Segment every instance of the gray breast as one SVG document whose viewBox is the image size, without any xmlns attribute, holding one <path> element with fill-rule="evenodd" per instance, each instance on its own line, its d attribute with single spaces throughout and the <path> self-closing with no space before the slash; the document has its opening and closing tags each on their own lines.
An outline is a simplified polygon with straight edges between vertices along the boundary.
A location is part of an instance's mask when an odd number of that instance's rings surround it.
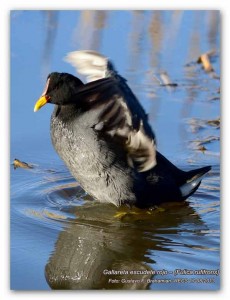
<svg viewBox="0 0 230 300">
<path fill-rule="evenodd" d="M 92 111 L 89 119 L 88 112 L 77 117 L 69 118 L 67 124 L 62 118 L 60 113 L 56 118 L 54 113 L 51 119 L 51 135 L 53 146 L 72 174 L 87 193 L 91 195 L 96 199 L 102 202 L 110 202 L 117 205 L 127 202 L 134 203 L 136 199 L 133 189 L 135 175 L 132 169 L 127 165 L 126 154 L 121 147 L 113 142 L 102 138 L 98 139 L 98 134 L 92 127 Z"/>
</svg>

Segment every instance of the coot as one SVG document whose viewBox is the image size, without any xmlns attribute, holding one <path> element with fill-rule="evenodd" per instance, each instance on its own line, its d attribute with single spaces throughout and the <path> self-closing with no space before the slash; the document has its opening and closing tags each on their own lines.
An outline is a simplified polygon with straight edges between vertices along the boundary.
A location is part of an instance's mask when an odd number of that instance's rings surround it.
<svg viewBox="0 0 230 300">
<path fill-rule="evenodd" d="M 88 83 L 84 84 L 81 80 L 71 74 L 54 72 L 48 76 L 45 89 L 41 97 L 35 104 L 34 111 L 38 110 L 47 103 L 56 104 L 51 118 L 51 137 L 53 146 L 72 174 L 81 185 L 83 189 L 95 199 L 106 203 L 110 202 L 118 206 L 123 204 L 134 205 L 140 208 L 149 208 L 164 202 L 177 201 L 183 201 L 197 190 L 203 177 L 212 167 L 208 166 L 186 172 L 179 169 L 156 150 L 156 144 L 155 135 L 148 122 L 148 118 L 142 106 L 127 84 L 126 80 L 117 72 L 109 59 L 93 51 L 77 51 L 69 54 L 67 58 L 77 69 L 80 74 L 87 75 Z"/>
</svg>

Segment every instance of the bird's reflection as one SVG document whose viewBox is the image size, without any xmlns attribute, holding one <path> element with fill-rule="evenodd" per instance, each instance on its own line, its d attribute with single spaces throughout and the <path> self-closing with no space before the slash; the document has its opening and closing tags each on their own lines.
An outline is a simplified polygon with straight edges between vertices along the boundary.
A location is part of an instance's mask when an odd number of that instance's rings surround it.
<svg viewBox="0 0 230 300">
<path fill-rule="evenodd" d="M 98 203 L 91 200 L 86 200 L 84 205 L 80 206 L 70 206 L 67 211 L 75 215 L 75 219 L 70 221 L 65 228 L 59 235 L 53 251 L 45 268 L 45 276 L 49 286 L 53 289 L 148 289 L 150 285 L 148 279 L 153 278 L 154 274 L 153 266 L 155 262 L 152 257 L 154 256 L 154 251 L 173 251 L 172 246 L 174 241 L 170 240 L 170 235 L 180 235 L 181 227 L 184 224 L 191 224 L 191 228 L 203 225 L 202 221 L 192 208 L 187 204 L 165 206 L 151 211 L 147 211 L 124 208 L 119 209 L 112 205 L 107 205 Z M 74 195 L 76 188 L 68 188 L 68 198 Z M 138 274 L 131 274 L 136 270 Z M 124 274 L 115 274 L 118 271 Z M 62 191 L 56 191 L 57 195 Z"/>
</svg>

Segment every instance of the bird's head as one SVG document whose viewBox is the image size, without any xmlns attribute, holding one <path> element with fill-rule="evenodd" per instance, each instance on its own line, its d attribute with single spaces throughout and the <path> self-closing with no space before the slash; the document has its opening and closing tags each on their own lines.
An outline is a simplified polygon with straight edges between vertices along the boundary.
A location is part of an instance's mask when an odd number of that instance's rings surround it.
<svg viewBox="0 0 230 300">
<path fill-rule="evenodd" d="M 48 75 L 46 85 L 44 90 L 41 96 L 36 103 L 34 107 L 34 112 L 38 111 L 39 109 L 47 103 L 50 103 L 58 105 L 64 105 L 73 104 L 74 94 L 78 93 L 77 92 L 78 87 L 82 86 L 84 84 L 78 78 L 72 75 L 67 73 L 62 73 L 54 72 Z"/>
</svg>

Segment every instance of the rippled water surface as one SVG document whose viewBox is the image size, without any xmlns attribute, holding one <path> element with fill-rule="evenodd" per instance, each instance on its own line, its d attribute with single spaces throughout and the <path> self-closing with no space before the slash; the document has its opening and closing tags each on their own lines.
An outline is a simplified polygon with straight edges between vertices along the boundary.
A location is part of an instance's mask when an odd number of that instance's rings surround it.
<svg viewBox="0 0 230 300">
<path fill-rule="evenodd" d="M 212 11 L 97 11 L 68 11 L 62 12 L 16 11 L 11 13 L 11 163 L 15 158 L 33 165 L 33 169 L 11 168 L 11 289 L 18 289 L 154 289 L 219 289 L 219 284 L 220 189 L 219 144 L 220 110 L 219 51 L 220 37 L 218 12 Z M 53 107 L 48 105 L 36 114 L 32 113 L 34 104 L 42 92 L 47 74 L 51 71 L 62 71 L 75 74 L 75 70 L 62 59 L 68 52 L 79 49 L 93 49 L 109 56 L 140 100 L 146 111 L 157 137 L 159 151 L 181 168 L 185 170 L 212 164 L 212 169 L 204 179 L 198 191 L 183 204 L 164 205 L 152 211 L 122 208 L 96 202 L 84 192 L 52 148 L 49 133 L 49 121 Z M 214 71 L 207 73 L 197 61 L 200 54 L 214 50 L 210 59 Z M 164 86 L 164 71 L 168 74 L 173 86 Z"/>
</svg>

